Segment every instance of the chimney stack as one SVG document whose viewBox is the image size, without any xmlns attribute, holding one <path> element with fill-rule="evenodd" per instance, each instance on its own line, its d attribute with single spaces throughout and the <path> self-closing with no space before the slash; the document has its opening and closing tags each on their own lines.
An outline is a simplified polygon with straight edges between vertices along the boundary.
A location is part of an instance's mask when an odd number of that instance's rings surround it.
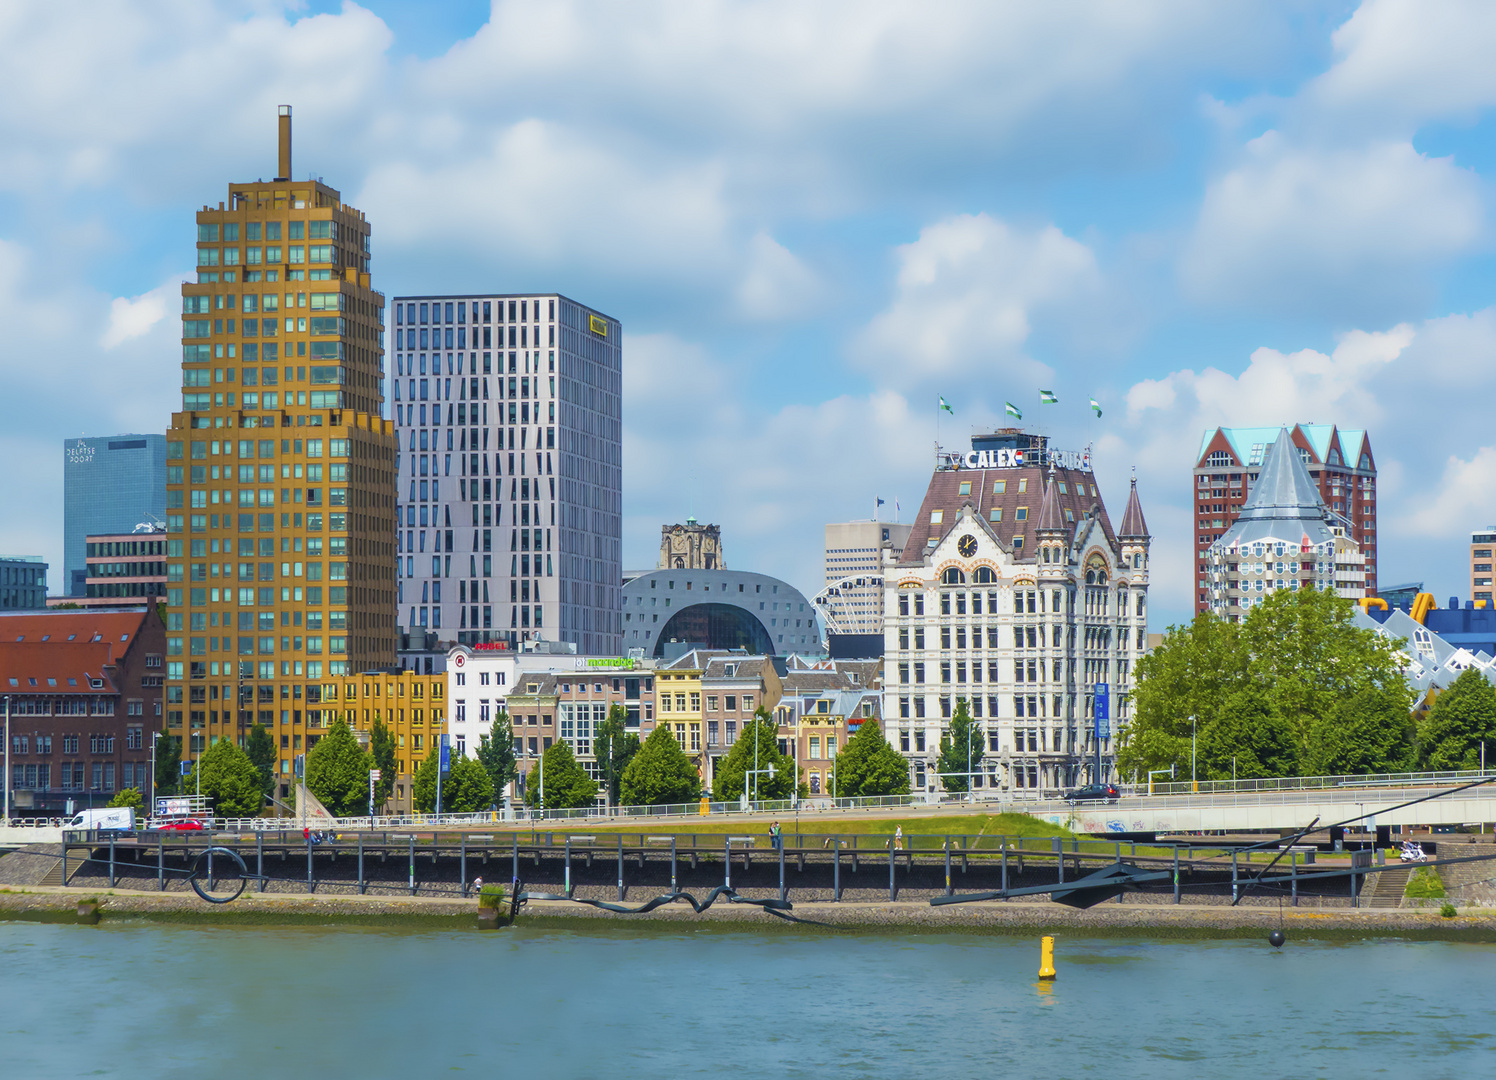
<svg viewBox="0 0 1496 1080">
<path fill-rule="evenodd" d="M 278 168 L 277 181 L 289 181 L 292 175 L 291 170 L 291 105 L 280 105 L 278 109 L 278 137 L 279 147 Z"/>
</svg>

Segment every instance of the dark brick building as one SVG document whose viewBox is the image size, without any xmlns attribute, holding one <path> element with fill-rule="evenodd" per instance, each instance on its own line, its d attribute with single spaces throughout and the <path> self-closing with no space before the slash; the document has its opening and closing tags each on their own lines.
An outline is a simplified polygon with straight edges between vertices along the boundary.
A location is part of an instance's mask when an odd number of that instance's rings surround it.
<svg viewBox="0 0 1496 1080">
<path fill-rule="evenodd" d="M 144 608 L 0 613 L 0 693 L 9 703 L 12 811 L 22 816 L 60 816 L 71 801 L 76 808 L 106 804 L 122 788 L 137 787 L 148 800 L 152 795 L 151 742 L 162 723 L 164 625 L 154 609 Z"/>
</svg>

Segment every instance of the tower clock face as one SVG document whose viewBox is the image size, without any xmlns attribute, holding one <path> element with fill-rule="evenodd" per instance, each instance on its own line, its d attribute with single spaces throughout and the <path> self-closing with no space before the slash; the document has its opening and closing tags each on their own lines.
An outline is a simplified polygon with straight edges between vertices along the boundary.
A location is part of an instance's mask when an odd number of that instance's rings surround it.
<svg viewBox="0 0 1496 1080">
<path fill-rule="evenodd" d="M 977 550 L 977 542 L 975 537 L 970 535 L 964 535 L 958 542 L 958 552 L 964 557 L 970 558 L 976 554 Z"/>
</svg>

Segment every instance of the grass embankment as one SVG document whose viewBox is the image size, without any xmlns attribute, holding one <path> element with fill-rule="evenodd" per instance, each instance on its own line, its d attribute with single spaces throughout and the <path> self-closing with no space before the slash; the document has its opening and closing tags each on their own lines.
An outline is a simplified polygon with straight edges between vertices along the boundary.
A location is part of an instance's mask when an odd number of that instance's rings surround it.
<svg viewBox="0 0 1496 1080">
<path fill-rule="evenodd" d="M 1446 891 L 1442 879 L 1435 869 L 1427 867 L 1421 867 L 1414 870 L 1405 887 L 1405 896 L 1414 899 L 1441 899 L 1446 897 Z"/>
<path fill-rule="evenodd" d="M 746 820 L 715 815 L 692 819 L 674 819 L 657 823 L 643 818 L 624 822 L 539 822 L 521 827 L 501 826 L 494 830 L 495 835 L 507 838 L 517 831 L 522 837 L 549 833 L 559 840 L 566 836 L 640 835 L 659 836 L 753 836 L 757 846 L 768 842 L 770 824 L 777 819 L 788 842 L 793 845 L 793 837 L 868 836 L 891 836 L 900 828 L 905 838 L 957 836 L 1058 837 L 1069 839 L 1076 835 L 1068 830 L 1023 814 L 981 814 L 923 815 L 904 817 L 827 816 L 803 817 L 798 825 L 792 812 L 775 819 L 765 814 Z"/>
</svg>

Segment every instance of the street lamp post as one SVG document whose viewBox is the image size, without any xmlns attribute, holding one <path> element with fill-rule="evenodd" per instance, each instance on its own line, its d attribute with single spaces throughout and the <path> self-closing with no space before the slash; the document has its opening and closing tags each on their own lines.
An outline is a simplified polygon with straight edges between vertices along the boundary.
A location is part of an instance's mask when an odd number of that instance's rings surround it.
<svg viewBox="0 0 1496 1080">
<path fill-rule="evenodd" d="M 1192 789 L 1194 793 L 1198 793 L 1198 785 L 1196 771 L 1196 732 L 1197 718 L 1191 715 L 1192 733 L 1191 767 L 1192 781 Z"/>
<path fill-rule="evenodd" d="M 11 774 L 10 753 L 10 713 L 11 697 L 7 694 L 4 699 L 4 764 L 3 787 L 3 810 L 0 810 L 0 820 L 8 823 L 10 814 L 10 778 Z"/>
</svg>

